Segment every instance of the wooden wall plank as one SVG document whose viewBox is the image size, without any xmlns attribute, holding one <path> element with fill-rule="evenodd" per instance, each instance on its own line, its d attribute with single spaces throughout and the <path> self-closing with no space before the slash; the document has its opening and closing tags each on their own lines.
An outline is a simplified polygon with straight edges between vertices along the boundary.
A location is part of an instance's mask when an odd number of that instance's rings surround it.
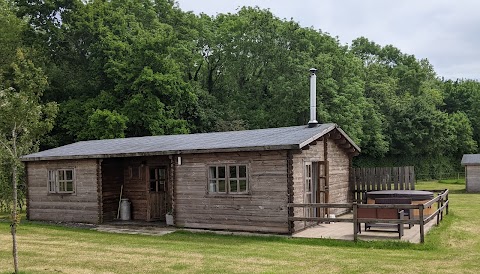
<svg viewBox="0 0 480 274">
<path fill-rule="evenodd" d="M 39 220 L 63 222 L 75 222 L 98 223 L 100 219 L 98 215 L 99 209 L 98 204 L 97 181 L 97 159 L 87 159 L 85 160 L 63 160 L 47 161 L 29 162 L 27 172 L 29 207 L 29 220 Z M 75 168 L 76 193 L 72 194 L 48 194 L 47 182 L 48 169 L 59 169 L 62 168 Z"/>
<path fill-rule="evenodd" d="M 287 166 L 287 151 L 272 151 L 270 152 L 251 152 L 219 153 L 204 155 L 196 155 L 192 154 L 182 155 L 182 165 L 176 165 L 175 192 L 175 221 L 178 226 L 212 229 L 230 229 L 261 232 L 288 233 L 288 210 L 287 206 L 288 201 Z M 211 194 L 207 193 L 207 170 L 209 165 L 217 164 L 248 164 L 249 194 L 245 195 L 231 195 Z"/>
<path fill-rule="evenodd" d="M 123 160 L 122 158 L 113 158 L 109 159 L 104 159 L 102 162 L 102 192 L 103 214 L 103 221 L 110 221 L 116 219 L 118 210 L 120 195 L 120 191 L 124 181 Z"/>
</svg>

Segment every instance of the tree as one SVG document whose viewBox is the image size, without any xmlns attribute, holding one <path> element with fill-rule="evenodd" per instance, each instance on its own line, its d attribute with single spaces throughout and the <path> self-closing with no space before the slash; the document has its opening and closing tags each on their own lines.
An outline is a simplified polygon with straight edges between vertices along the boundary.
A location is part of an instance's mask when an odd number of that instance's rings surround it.
<svg viewBox="0 0 480 274">
<path fill-rule="evenodd" d="M 96 109 L 88 118 L 86 126 L 84 130 L 84 136 L 81 137 L 84 139 L 105 139 L 122 138 L 126 136 L 124 132 L 127 127 L 126 124 L 128 118 L 114 110 L 115 111 L 104 110 L 100 109 Z"/>
<path fill-rule="evenodd" d="M 1 1 L 0 4 L 0 67 L 0 71 L 4 69 L 10 65 L 14 56 L 15 56 L 15 51 L 17 47 L 21 46 L 22 40 L 21 32 L 25 29 L 25 25 L 23 21 L 15 16 L 13 12 L 13 8 L 9 1 Z"/>
<path fill-rule="evenodd" d="M 32 61 L 26 58 L 23 49 L 17 49 L 17 53 L 9 71 L 0 77 L 0 145 L 6 154 L 11 167 L 12 193 L 13 197 L 11 230 L 13 245 L 13 256 L 15 273 L 18 273 L 18 256 L 16 236 L 16 230 L 19 223 L 18 206 L 18 196 L 17 189 L 19 173 L 18 168 L 20 165 L 20 156 L 34 151 L 38 146 L 38 139 L 52 129 L 53 125 L 53 119 L 57 111 L 57 107 L 55 103 L 41 104 L 40 98 L 47 85 L 47 80 L 41 69 L 35 67 Z"/>
<path fill-rule="evenodd" d="M 36 38 L 29 43 L 45 56 L 46 62 L 45 69 L 51 84 L 42 98 L 47 101 L 53 100 L 64 106 L 58 118 L 58 125 L 52 133 L 52 138 L 46 138 L 42 145 L 49 147 L 86 139 L 97 138 L 94 131 L 82 127 L 82 121 L 90 121 L 89 126 L 99 121 L 99 113 L 93 114 L 97 110 L 109 111 L 111 115 L 116 112 L 117 118 L 124 117 L 128 119 L 123 122 L 128 128 L 119 132 L 102 132 L 102 136 L 131 136 L 188 132 L 195 128 L 192 121 L 201 123 L 209 113 L 202 110 L 199 104 L 208 100 L 199 100 L 197 94 L 202 91 L 186 82 L 186 66 L 193 63 L 191 48 L 195 32 L 190 33 L 189 25 L 193 23 L 194 15 L 183 16 L 183 12 L 174 7 L 174 2 L 167 0 L 129 0 L 107 1 L 49 0 L 42 5 L 33 0 L 19 0 L 19 15 L 28 15 L 30 29 L 26 36 Z M 129 112 L 133 105 L 146 108 Z M 154 103 L 138 101 L 150 98 Z M 115 125 L 111 130 L 119 130 Z"/>
<path fill-rule="evenodd" d="M 453 114 L 457 112 L 461 112 L 465 113 L 472 126 L 473 134 L 473 138 L 477 144 L 480 144 L 480 82 L 472 80 L 461 80 L 453 81 L 449 80 L 444 82 L 445 105 L 441 107 L 449 113 Z"/>
</svg>

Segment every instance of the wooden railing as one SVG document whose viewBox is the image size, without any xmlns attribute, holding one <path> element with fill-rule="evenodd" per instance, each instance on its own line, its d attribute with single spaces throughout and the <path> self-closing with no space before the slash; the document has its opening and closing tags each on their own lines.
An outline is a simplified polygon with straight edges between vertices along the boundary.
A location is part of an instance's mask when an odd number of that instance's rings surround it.
<svg viewBox="0 0 480 274">
<path fill-rule="evenodd" d="M 322 204 L 316 203 L 299 204 L 291 203 L 287 204 L 289 208 L 322 208 L 326 209 L 331 208 L 341 208 L 349 210 L 353 213 L 352 218 L 311 217 L 299 217 L 291 216 L 288 218 L 289 222 L 301 221 L 314 222 L 346 222 L 353 223 L 354 235 L 354 241 L 357 241 L 358 227 L 358 223 L 373 222 L 381 223 L 404 224 L 416 224 L 420 226 L 420 242 L 424 244 L 425 238 L 425 225 L 436 217 L 436 225 L 438 225 L 443 218 L 443 216 L 448 214 L 449 201 L 448 197 L 449 193 L 448 189 L 443 190 L 428 190 L 430 191 L 439 193 L 435 198 L 423 204 L 412 205 L 404 204 L 370 204 L 348 203 L 326 203 Z M 366 219 L 357 217 L 357 212 L 358 208 L 393 208 L 401 210 L 402 209 L 417 209 L 419 213 L 418 218 L 398 220 L 396 219 Z M 424 210 L 437 202 L 437 209 L 431 214 L 425 217 Z"/>
</svg>

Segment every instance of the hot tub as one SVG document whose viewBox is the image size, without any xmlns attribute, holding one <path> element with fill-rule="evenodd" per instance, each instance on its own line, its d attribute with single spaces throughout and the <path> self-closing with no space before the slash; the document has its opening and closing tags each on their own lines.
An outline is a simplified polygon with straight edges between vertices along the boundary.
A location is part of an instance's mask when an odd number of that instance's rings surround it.
<svg viewBox="0 0 480 274">
<path fill-rule="evenodd" d="M 428 191 L 410 190 L 383 190 L 379 191 L 373 191 L 367 192 L 367 203 L 374 204 L 376 198 L 390 198 L 394 197 L 401 198 L 409 198 L 412 200 L 412 204 L 416 205 L 419 204 L 424 204 L 433 199 L 434 198 L 434 194 Z M 424 216 L 427 216 L 433 214 L 435 210 L 433 206 L 424 209 Z M 419 210 L 413 210 L 413 215 L 418 218 L 419 215 Z"/>
</svg>

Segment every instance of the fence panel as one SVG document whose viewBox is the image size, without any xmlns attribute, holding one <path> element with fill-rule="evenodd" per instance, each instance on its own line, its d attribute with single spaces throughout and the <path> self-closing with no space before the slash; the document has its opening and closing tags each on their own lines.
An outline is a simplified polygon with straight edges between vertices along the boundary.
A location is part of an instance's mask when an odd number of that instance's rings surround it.
<svg viewBox="0 0 480 274">
<path fill-rule="evenodd" d="M 415 190 L 415 174 L 413 166 L 405 166 L 403 167 L 387 167 L 365 168 L 352 168 L 350 182 L 353 193 L 354 202 L 366 202 L 366 192 L 380 190 Z"/>
</svg>

